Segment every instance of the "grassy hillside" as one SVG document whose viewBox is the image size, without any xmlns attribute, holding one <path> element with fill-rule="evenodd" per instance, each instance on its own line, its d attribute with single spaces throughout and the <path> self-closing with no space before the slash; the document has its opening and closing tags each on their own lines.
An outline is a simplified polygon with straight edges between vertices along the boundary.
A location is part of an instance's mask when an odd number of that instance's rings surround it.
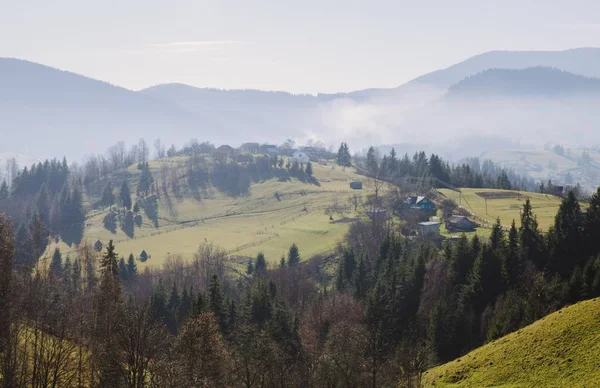
<svg viewBox="0 0 600 388">
<path fill-rule="evenodd" d="M 527 196 L 530 199 L 534 213 L 538 218 L 539 225 L 542 231 L 546 231 L 553 223 L 561 201 L 559 197 L 545 194 L 526 192 L 521 192 L 492 189 L 463 189 L 459 199 L 459 193 L 446 189 L 441 189 L 440 192 L 457 203 L 480 218 L 490 223 L 495 222 L 497 217 L 500 217 L 502 224 L 509 226 L 513 219 L 519 224 L 520 212 Z M 486 195 L 487 197 L 487 213 L 486 210 Z"/>
<path fill-rule="evenodd" d="M 424 387 L 596 387 L 600 381 L 600 299 L 596 298 L 560 310 L 531 325 L 479 348 L 456 360 L 428 371 L 424 377 Z"/>
<path fill-rule="evenodd" d="M 114 239 L 119 255 L 139 254 L 143 249 L 152 257 L 143 265 L 160 266 L 168 254 L 180 254 L 189 260 L 202 242 L 211 242 L 227 250 L 233 255 L 254 256 L 261 250 L 270 262 L 276 262 L 287 250 L 292 243 L 297 243 L 303 258 L 326 253 L 343 237 L 349 226 L 349 220 L 358 215 L 352 210 L 334 214 L 332 222 L 324 210 L 335 202 L 347 208 L 350 204 L 349 197 L 356 195 L 365 195 L 364 191 L 354 191 L 349 188 L 349 182 L 359 178 L 352 169 L 343 170 L 331 164 L 326 166 L 314 163 L 313 169 L 314 182 L 304 182 L 296 178 L 283 179 L 273 178 L 252 185 L 248 194 L 236 197 L 228 196 L 211 186 L 194 190 L 184 186 L 180 195 L 175 195 L 170 185 L 167 190 L 168 196 L 161 194 L 158 200 L 158 228 L 142 210 L 142 227 L 135 227 L 133 238 L 118 227 L 112 232 L 104 226 L 103 221 L 108 212 L 108 208 L 98 208 L 89 212 L 87 216 L 84 239 L 93 244 L 97 240 L 107 243 L 109 239 Z M 164 170 L 168 168 L 184 175 L 183 158 L 176 158 L 167 160 L 150 162 L 155 181 L 160 182 Z M 117 195 L 123 180 L 128 180 L 132 194 L 136 192 L 140 172 L 133 166 L 127 170 L 113 175 L 111 179 Z M 107 180 L 95 184 L 88 192 L 87 200 L 90 207 L 99 199 Z M 59 241 L 58 245 L 65 254 L 74 253 L 74 249 Z M 53 250 L 56 245 L 52 244 L 49 249 Z"/>
</svg>

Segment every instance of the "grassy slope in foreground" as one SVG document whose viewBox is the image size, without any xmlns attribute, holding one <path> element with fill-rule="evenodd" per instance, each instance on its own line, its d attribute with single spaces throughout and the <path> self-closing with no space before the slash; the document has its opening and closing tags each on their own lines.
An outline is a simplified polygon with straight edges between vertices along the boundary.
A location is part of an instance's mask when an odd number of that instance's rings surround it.
<svg viewBox="0 0 600 388">
<path fill-rule="evenodd" d="M 424 376 L 424 387 L 597 387 L 600 383 L 600 297 L 592 300 L 581 302 L 554 313 L 516 332 L 499 339 L 473 351 L 458 359 L 430 370 Z"/>
<path fill-rule="evenodd" d="M 553 225 L 555 217 L 561 202 L 560 198 L 552 195 L 546 194 L 527 192 L 521 192 L 493 189 L 479 189 L 467 188 L 462 190 L 462 198 L 461 203 L 463 207 L 477 216 L 491 223 L 495 222 L 496 218 L 499 216 L 503 225 L 510 226 L 513 219 L 519 224 L 521 210 L 527 196 L 530 199 L 534 213 L 538 219 L 539 226 L 542 231 L 547 231 L 550 226 Z M 485 199 L 477 194 L 479 192 L 492 192 L 501 194 L 504 193 L 508 194 L 514 193 L 513 197 L 498 199 L 487 199 L 487 215 Z M 446 197 L 459 203 L 459 193 L 446 189 L 439 189 Z"/>
</svg>

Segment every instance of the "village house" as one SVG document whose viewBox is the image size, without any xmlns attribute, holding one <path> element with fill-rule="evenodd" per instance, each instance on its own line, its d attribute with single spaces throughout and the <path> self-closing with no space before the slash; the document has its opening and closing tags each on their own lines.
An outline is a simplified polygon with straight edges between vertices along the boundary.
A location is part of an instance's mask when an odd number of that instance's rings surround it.
<svg viewBox="0 0 600 388">
<path fill-rule="evenodd" d="M 464 216 L 456 215 L 452 215 L 445 220 L 446 228 L 449 231 L 460 231 L 465 232 L 474 231 L 477 226 L 477 224 Z"/>
<path fill-rule="evenodd" d="M 418 224 L 419 230 L 419 234 L 424 237 L 427 236 L 435 236 L 439 235 L 441 223 L 436 221 L 429 221 L 427 222 L 421 222 Z"/>
<path fill-rule="evenodd" d="M 408 206 L 412 209 L 416 209 L 424 211 L 433 213 L 436 211 L 436 207 L 434 203 L 428 198 L 424 196 L 412 196 L 407 199 Z"/>
</svg>

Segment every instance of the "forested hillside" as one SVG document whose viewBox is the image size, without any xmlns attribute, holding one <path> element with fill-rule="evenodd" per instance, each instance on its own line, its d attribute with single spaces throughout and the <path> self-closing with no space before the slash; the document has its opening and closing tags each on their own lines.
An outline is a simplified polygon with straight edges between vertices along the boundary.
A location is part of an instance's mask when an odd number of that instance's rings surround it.
<svg viewBox="0 0 600 388">
<path fill-rule="evenodd" d="M 20 210 L 12 220 L 3 215 L 0 219 L 0 280 L 3 308 L 0 352 L 8 362 L 0 364 L 1 381 L 9 386 L 39 385 L 40 380 L 63 386 L 91 385 L 176 387 L 196 381 L 209 386 L 399 386 L 418 387 L 424 372 L 432 366 L 460 357 L 473 349 L 519 329 L 568 304 L 600 295 L 600 247 L 596 237 L 600 231 L 600 190 L 592 197 L 585 213 L 572 191 L 564 197 L 552 226 L 543 234 L 528 199 L 524 201 L 520 216 L 507 231 L 503 225 L 513 220 L 497 220 L 487 240 L 463 235 L 457 239 L 426 238 L 409 233 L 402 214 L 387 218 L 361 216 L 352 221 L 331 257 L 304 257 L 310 241 L 288 246 L 282 258 L 259 253 L 241 260 L 219 247 L 219 241 L 201 242 L 191 260 L 174 255 L 167 257 L 160 267 L 142 268 L 148 254 L 130 255 L 112 241 L 99 248 L 84 240 L 71 242 L 74 250 L 64 255 L 58 248 L 45 257 L 41 254 L 49 236 L 64 238 L 66 219 L 55 214 L 80 216 L 83 187 L 98 186 L 101 194 L 85 206 L 112 207 L 117 214 L 135 214 L 152 195 L 165 195 L 152 172 L 152 162 L 139 160 L 126 170 L 114 169 L 105 176 L 136 171 L 136 186 L 107 180 L 97 170 L 95 178 L 78 175 L 87 168 L 72 170 L 56 160 L 23 171 L 15 178 L 8 202 L 19 198 Z M 456 183 L 458 178 L 495 187 L 511 183 L 505 170 L 466 173 L 471 167 L 450 165 L 437 157 L 418 153 L 404 166 L 419 177 L 410 191 L 438 176 Z M 407 172 L 399 173 L 402 162 L 392 155 L 352 162 L 347 144 L 341 143 L 335 167 L 356 163 L 366 166 L 366 173 L 385 171 L 385 180 L 407 178 Z M 389 206 L 402 188 L 402 183 L 385 188 L 382 174 L 364 177 L 368 191 L 364 199 L 368 206 Z M 226 175 L 213 175 L 219 168 L 255 170 L 262 159 L 238 166 L 227 157 L 203 174 L 186 176 L 203 177 L 217 187 Z M 257 169 L 256 174 L 289 174 L 293 171 L 266 157 L 265 170 Z M 240 198 L 239 191 L 227 192 L 228 187 L 240 189 L 238 178 L 219 189 L 225 194 Z M 192 170 L 200 155 L 184 154 L 194 147 L 179 154 Z M 309 179 L 311 169 L 301 171 Z"/>
</svg>

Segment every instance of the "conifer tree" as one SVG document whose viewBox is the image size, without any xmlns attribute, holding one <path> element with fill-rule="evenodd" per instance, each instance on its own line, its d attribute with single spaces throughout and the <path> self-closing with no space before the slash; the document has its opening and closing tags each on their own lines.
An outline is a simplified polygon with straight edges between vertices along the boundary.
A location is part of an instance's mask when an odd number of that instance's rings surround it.
<svg viewBox="0 0 600 388">
<path fill-rule="evenodd" d="M 190 315 L 193 316 L 197 316 L 204 312 L 206 308 L 206 303 L 202 293 L 199 292 L 196 296 L 195 300 L 193 300 L 192 305 L 190 311 Z M 189 293 L 193 295 L 192 291 Z"/>
<path fill-rule="evenodd" d="M 265 275 L 267 271 L 267 263 L 264 254 L 260 251 L 257 255 L 254 267 L 254 271 L 257 275 L 262 276 L 260 275 Z"/>
<path fill-rule="evenodd" d="M 514 220 L 513 220 L 508 236 L 508 243 L 506 249 L 506 254 L 504 257 L 502 270 L 505 283 L 512 287 L 517 284 L 524 268 L 520 254 L 519 241 L 519 234 Z"/>
<path fill-rule="evenodd" d="M 295 243 L 290 246 L 288 254 L 287 263 L 289 267 L 295 267 L 300 261 L 300 257 L 299 250 Z"/>
<path fill-rule="evenodd" d="M 374 176 L 377 176 L 379 171 L 377 156 L 374 148 L 371 146 L 368 150 L 366 160 L 366 166 L 369 173 Z"/>
<path fill-rule="evenodd" d="M 208 291 L 208 309 L 212 312 L 219 323 L 222 332 L 225 332 L 227 322 L 226 317 L 223 294 L 222 294 L 219 281 L 217 275 L 213 275 L 209 284 Z"/>
<path fill-rule="evenodd" d="M 353 281 L 354 297 L 361 301 L 365 296 L 369 288 L 369 270 L 368 265 L 369 261 L 368 258 L 361 256 L 360 260 L 357 267 Z"/>
<path fill-rule="evenodd" d="M 128 277 L 131 281 L 136 279 L 138 274 L 137 265 L 134 258 L 133 254 L 130 254 L 128 258 L 127 265 L 127 271 Z"/>
<path fill-rule="evenodd" d="M 106 185 L 103 192 L 101 200 L 102 205 L 107 206 L 111 206 L 115 203 L 115 198 L 113 190 L 112 182 L 113 181 L 109 180 Z"/>
<path fill-rule="evenodd" d="M 1 185 L 0 186 L 0 200 L 6 200 L 9 198 L 10 194 L 7 182 L 5 181 L 7 180 L 3 180 Z"/>
<path fill-rule="evenodd" d="M 313 171 L 312 164 L 309 160 L 305 168 L 305 171 L 306 175 L 311 176 L 313 175 Z"/>
<path fill-rule="evenodd" d="M 178 292 L 177 288 L 175 284 L 173 284 L 169 299 L 166 306 L 168 315 L 167 318 L 167 329 L 174 335 L 177 331 L 177 326 L 178 324 L 177 319 L 177 315 L 178 309 L 181 303 L 181 299 Z"/>
<path fill-rule="evenodd" d="M 49 270 L 51 275 L 52 276 L 57 277 L 61 277 L 63 274 L 62 255 L 59 248 L 57 247 L 54 251 L 51 261 Z"/>
<path fill-rule="evenodd" d="M 181 300 L 177 309 L 176 318 L 178 325 L 182 325 L 187 317 L 189 316 L 192 306 L 191 293 L 188 293 L 188 290 L 184 287 L 181 297 Z"/>
<path fill-rule="evenodd" d="M 554 227 L 552 231 L 554 247 L 551 257 L 550 267 L 556 272 L 565 277 L 572 271 L 574 267 L 585 265 L 584 257 L 582 257 L 583 250 L 583 218 L 579 204 L 573 192 L 571 190 L 563 200 L 556 215 L 555 220 Z"/>
<path fill-rule="evenodd" d="M 119 274 L 119 267 L 117 258 L 117 254 L 115 251 L 115 247 L 112 240 L 110 240 L 108 245 L 107 245 L 105 254 L 103 255 L 101 260 L 100 265 L 102 271 L 105 275 L 109 275 L 114 278 L 118 278 Z"/>
<path fill-rule="evenodd" d="M 131 210 L 132 206 L 132 202 L 130 190 L 128 185 L 127 180 L 124 180 L 122 185 L 120 191 L 119 197 L 121 205 L 128 210 Z"/>
<path fill-rule="evenodd" d="M 124 257 L 121 257 L 119 261 L 119 277 L 122 283 L 124 284 L 128 284 L 129 280 L 129 276 L 127 266 Z"/>
</svg>

